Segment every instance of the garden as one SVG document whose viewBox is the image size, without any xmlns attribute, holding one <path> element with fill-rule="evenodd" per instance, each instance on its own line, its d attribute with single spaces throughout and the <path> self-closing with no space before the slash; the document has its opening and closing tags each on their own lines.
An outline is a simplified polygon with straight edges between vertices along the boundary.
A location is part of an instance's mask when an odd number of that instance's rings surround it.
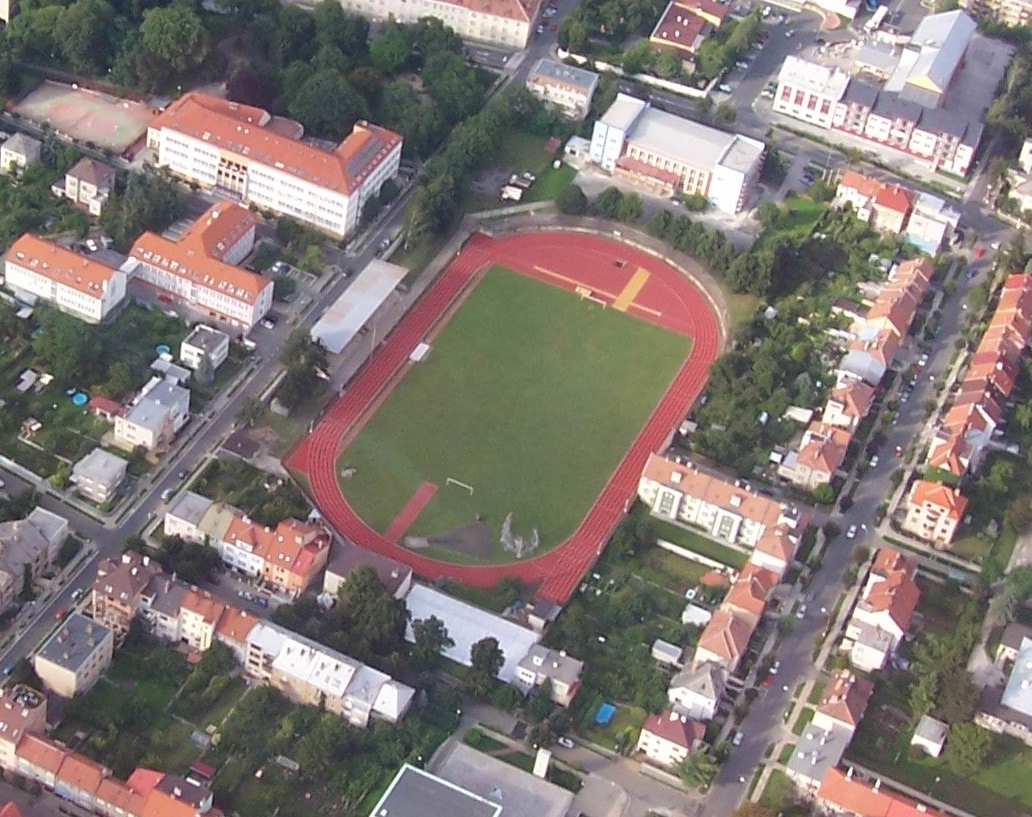
<svg viewBox="0 0 1032 817">
<path fill-rule="evenodd" d="M 237 508 L 260 524 L 273 526 L 288 518 L 306 519 L 312 508 L 294 482 L 267 474 L 243 461 L 233 458 L 213 459 L 194 480 L 191 489 L 215 501 L 225 503 Z"/>
</svg>

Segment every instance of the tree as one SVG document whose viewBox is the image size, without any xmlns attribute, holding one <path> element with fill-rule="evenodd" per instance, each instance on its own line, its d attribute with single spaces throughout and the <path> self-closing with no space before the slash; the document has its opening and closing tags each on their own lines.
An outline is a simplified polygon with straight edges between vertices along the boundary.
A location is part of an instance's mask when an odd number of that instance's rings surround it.
<svg viewBox="0 0 1032 817">
<path fill-rule="evenodd" d="M 629 193 L 624 195 L 620 203 L 617 213 L 617 217 L 621 222 L 632 223 L 640 219 L 643 211 L 642 201 L 640 196 L 636 193 Z"/>
<path fill-rule="evenodd" d="M 966 777 L 973 775 L 980 769 L 991 748 L 992 740 L 990 733 L 972 722 L 957 724 L 951 727 L 949 738 L 946 746 L 945 759 L 948 767 L 955 774 Z"/>
<path fill-rule="evenodd" d="M 369 116 L 365 101 L 351 86 L 340 72 L 332 69 L 318 71 L 302 84 L 288 107 L 289 113 L 309 130 L 328 138 L 339 139 L 349 133 L 356 121 Z"/>
<path fill-rule="evenodd" d="M 544 682 L 532 691 L 524 708 L 525 716 L 533 723 L 539 723 L 547 719 L 553 709 L 552 692 L 552 684 L 550 679 L 546 678 Z"/>
<path fill-rule="evenodd" d="M 675 79 L 681 76 L 684 70 L 684 64 L 679 54 L 672 50 L 664 50 L 656 59 L 653 67 L 656 74 L 662 78 L 671 79 Z"/>
<path fill-rule="evenodd" d="M 611 186 L 602 191 L 597 197 L 595 201 L 595 208 L 601 216 L 609 218 L 617 218 L 623 198 L 623 193 L 617 187 Z"/>
<path fill-rule="evenodd" d="M 582 189 L 578 186 L 574 184 L 570 184 L 560 192 L 556 199 L 556 204 L 560 212 L 569 215 L 583 215 L 587 210 L 587 199 Z"/>
<path fill-rule="evenodd" d="M 121 360 L 113 364 L 108 371 L 108 377 L 101 390 L 109 397 L 116 400 L 135 389 L 139 384 L 135 382 L 132 371 L 126 361 Z"/>
<path fill-rule="evenodd" d="M 24 563 L 23 568 L 22 587 L 20 596 L 23 601 L 28 601 L 34 598 L 34 580 L 31 563 Z"/>
<path fill-rule="evenodd" d="M 98 71 L 106 62 L 110 49 L 108 38 L 110 28 L 115 15 L 114 9 L 103 0 L 79 0 L 67 8 L 56 24 L 54 34 L 64 56 L 78 72 L 91 73 Z"/>
<path fill-rule="evenodd" d="M 933 672 L 921 675 L 911 688 L 909 699 L 909 707 L 912 720 L 916 723 L 924 716 L 930 713 L 934 708 L 939 686 L 939 673 Z"/>
<path fill-rule="evenodd" d="M 292 276 L 286 275 L 274 276 L 274 299 L 280 301 L 287 301 L 293 295 L 297 288 L 297 282 Z M 316 251 L 319 251 L 319 247 L 315 247 Z"/>
<path fill-rule="evenodd" d="M 769 808 L 758 803 L 749 802 L 745 802 L 733 813 L 732 817 L 776 817 L 776 812 Z"/>
<path fill-rule="evenodd" d="M 264 414 L 265 409 L 264 405 L 260 399 L 256 397 L 246 397 L 242 404 L 238 416 L 239 420 L 248 427 L 253 427 L 256 421 L 260 419 Z"/>
<path fill-rule="evenodd" d="M 488 694 L 498 673 L 504 664 L 504 654 L 499 645 L 498 641 L 493 637 L 486 637 L 473 644 L 470 651 L 471 667 L 467 681 L 467 688 L 473 696 L 483 697 Z"/>
<path fill-rule="evenodd" d="M 484 95 L 474 68 L 468 64 L 461 55 L 451 52 L 439 52 L 426 59 L 423 71 L 423 81 L 446 121 L 455 123 L 468 119 L 483 107 Z"/>
<path fill-rule="evenodd" d="M 449 635 L 447 629 L 442 621 L 432 614 L 429 618 L 413 622 L 414 643 L 411 655 L 414 666 L 422 671 L 432 671 L 439 665 L 442 653 L 456 644 Z"/>
<path fill-rule="evenodd" d="M 182 75 L 197 67 L 207 58 L 210 46 L 206 29 L 198 16 L 188 5 L 173 5 L 165 7 L 145 10 L 140 30 L 140 42 L 147 53 L 164 64 L 172 75 Z"/>
<path fill-rule="evenodd" d="M 145 231 L 161 232 L 185 213 L 184 200 L 176 186 L 166 178 L 155 173 L 132 174 L 124 191 L 115 193 L 106 204 L 100 218 L 100 225 L 107 234 L 111 236 L 116 249 L 126 253 L 135 239 Z"/>
<path fill-rule="evenodd" d="M 194 381 L 201 386 L 209 386 L 215 381 L 215 369 L 209 356 L 207 353 L 202 353 L 199 358 L 197 365 L 194 371 Z"/>
<path fill-rule="evenodd" d="M 693 788 L 706 788 L 712 782 L 719 770 L 717 762 L 705 749 L 699 749 L 690 753 L 677 767 L 677 773 L 686 787 Z"/>
<path fill-rule="evenodd" d="M 638 74 L 649 69 L 656 57 L 649 40 L 641 39 L 624 52 L 622 61 L 625 74 L 630 75 Z"/>
<path fill-rule="evenodd" d="M 32 346 L 35 353 L 62 385 L 79 381 L 85 373 L 96 371 L 102 358 L 102 347 L 95 327 L 87 326 L 75 318 L 47 307 L 37 309 L 37 318 L 41 331 L 33 337 Z"/>
<path fill-rule="evenodd" d="M 965 669 L 961 666 L 943 675 L 938 698 L 937 713 L 948 723 L 952 725 L 971 720 L 978 708 L 980 696 L 980 689 L 973 681 Z"/>
<path fill-rule="evenodd" d="M 266 70 L 249 63 L 240 63 L 233 70 L 226 83 L 226 92 L 229 100 L 240 103 L 265 108 L 269 108 L 275 100 L 275 80 Z"/>
<path fill-rule="evenodd" d="M 369 56 L 373 67 L 387 74 L 394 74 L 406 64 L 411 56 L 411 44 L 405 29 L 391 17 L 384 25 L 379 36 L 369 45 Z"/>
<path fill-rule="evenodd" d="M 732 103 L 728 102 L 722 102 L 717 107 L 714 113 L 715 119 L 720 124 L 729 125 L 735 122 L 737 115 L 736 109 Z"/>
<path fill-rule="evenodd" d="M 374 655 L 384 655 L 398 650 L 404 642 L 405 627 L 408 619 L 408 611 L 403 601 L 395 599 L 387 593 L 374 568 L 366 565 L 352 571 L 340 586 L 337 596 L 338 611 L 345 621 L 350 653 L 361 660 L 367 660 Z"/>
</svg>

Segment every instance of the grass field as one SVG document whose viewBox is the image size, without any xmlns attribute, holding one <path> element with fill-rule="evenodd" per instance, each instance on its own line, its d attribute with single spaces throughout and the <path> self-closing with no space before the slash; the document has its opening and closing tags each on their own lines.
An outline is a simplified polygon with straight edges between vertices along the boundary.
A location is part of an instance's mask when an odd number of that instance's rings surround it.
<svg viewBox="0 0 1032 817">
<path fill-rule="evenodd" d="M 543 552 L 572 533 L 687 357 L 691 340 L 614 310 L 600 308 L 570 293 L 498 267 L 483 279 L 433 342 L 429 357 L 409 371 L 340 458 L 340 466 L 355 466 L 356 474 L 341 485 L 356 511 L 373 527 L 382 533 L 424 480 L 439 488 L 408 532 L 417 535 L 441 533 L 473 523 L 478 513 L 494 533 L 493 552 L 482 560 L 505 561 L 510 558 L 495 541 L 505 516 L 512 511 L 514 532 L 528 536 L 537 527 Z M 474 486 L 474 496 L 445 482 L 449 476 Z"/>
</svg>

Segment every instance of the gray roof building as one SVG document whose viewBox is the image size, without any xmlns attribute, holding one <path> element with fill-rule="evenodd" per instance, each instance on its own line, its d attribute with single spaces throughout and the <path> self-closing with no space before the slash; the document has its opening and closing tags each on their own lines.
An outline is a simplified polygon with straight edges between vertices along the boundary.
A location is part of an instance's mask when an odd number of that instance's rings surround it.
<svg viewBox="0 0 1032 817">
<path fill-rule="evenodd" d="M 1027 716 L 1032 716 L 1032 639 L 1026 637 L 1022 639 L 1014 664 L 1001 698 L 1002 705 Z"/>
<path fill-rule="evenodd" d="M 151 364 L 150 368 L 155 371 L 163 375 L 167 380 L 176 384 L 181 384 L 189 380 L 191 373 L 189 369 L 173 363 L 161 357 L 157 357 Z"/>
<path fill-rule="evenodd" d="M 69 698 L 87 691 L 94 685 L 109 665 L 113 655 L 114 635 L 113 630 L 77 612 L 66 618 L 33 658 L 34 669 L 48 689 L 57 694 Z"/>
<path fill-rule="evenodd" d="M 528 82 L 540 77 L 549 80 L 578 88 L 589 96 L 593 93 L 599 81 L 599 75 L 589 70 L 567 65 L 563 63 L 543 56 L 534 65 L 528 75 Z"/>
<path fill-rule="evenodd" d="M 539 675 L 543 675 L 550 679 L 568 685 L 577 683 L 583 670 L 583 662 L 570 657 L 563 652 L 552 650 L 540 644 L 534 644 L 518 665 L 518 669 Z"/>
<path fill-rule="evenodd" d="M 71 480 L 82 493 L 99 502 L 106 502 L 126 477 L 128 465 L 126 460 L 99 447 L 90 452 L 73 466 Z"/>
<path fill-rule="evenodd" d="M 192 491 L 183 491 L 174 501 L 167 513 L 186 522 L 199 527 L 205 515 L 214 503 L 210 499 Z"/>
<path fill-rule="evenodd" d="M 411 584 L 413 574 L 411 569 L 402 563 L 360 547 L 347 540 L 335 539 L 333 544 L 324 579 L 324 592 L 336 593 L 343 581 L 358 567 L 368 566 L 373 568 L 387 592 L 395 598 L 400 598 L 406 594 Z"/>
<path fill-rule="evenodd" d="M 401 767 L 384 794 L 370 813 L 370 817 L 425 817 L 429 815 L 447 815 L 451 817 L 500 817 L 502 806 L 416 767 L 406 764 Z"/>
<path fill-rule="evenodd" d="M 96 648 L 97 643 L 110 633 L 110 629 L 79 613 L 74 613 L 66 619 L 39 651 L 39 655 L 54 663 L 67 668 L 75 668 L 87 659 Z"/>
<path fill-rule="evenodd" d="M 795 746 L 791 757 L 787 765 L 787 775 L 802 786 L 816 788 L 824 777 L 826 772 L 837 765 L 844 753 L 853 735 L 853 731 L 837 725 L 830 730 L 826 730 L 807 725 Z"/>
<path fill-rule="evenodd" d="M 132 406 L 125 416 L 126 420 L 136 425 L 156 432 L 160 431 L 175 406 L 185 406 L 187 412 L 189 405 L 189 390 L 167 381 L 162 381 L 154 386 Z"/>
</svg>

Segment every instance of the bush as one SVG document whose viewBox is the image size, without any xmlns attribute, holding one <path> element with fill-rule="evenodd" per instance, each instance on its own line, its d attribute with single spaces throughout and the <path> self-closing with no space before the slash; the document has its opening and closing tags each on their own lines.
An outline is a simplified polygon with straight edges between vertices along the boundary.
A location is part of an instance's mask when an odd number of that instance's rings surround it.
<svg viewBox="0 0 1032 817">
<path fill-rule="evenodd" d="M 588 201 L 583 191 L 578 185 L 571 184 L 560 192 L 556 200 L 556 204 L 560 212 L 569 215 L 581 215 L 587 212 Z"/>
<path fill-rule="evenodd" d="M 483 742 L 483 733 L 478 727 L 472 727 L 467 732 L 464 739 L 466 744 L 474 748 L 478 748 Z"/>
<path fill-rule="evenodd" d="M 297 283 L 295 279 L 286 275 L 283 275 L 274 277 L 274 299 L 278 301 L 288 301 L 297 289 Z"/>
</svg>

